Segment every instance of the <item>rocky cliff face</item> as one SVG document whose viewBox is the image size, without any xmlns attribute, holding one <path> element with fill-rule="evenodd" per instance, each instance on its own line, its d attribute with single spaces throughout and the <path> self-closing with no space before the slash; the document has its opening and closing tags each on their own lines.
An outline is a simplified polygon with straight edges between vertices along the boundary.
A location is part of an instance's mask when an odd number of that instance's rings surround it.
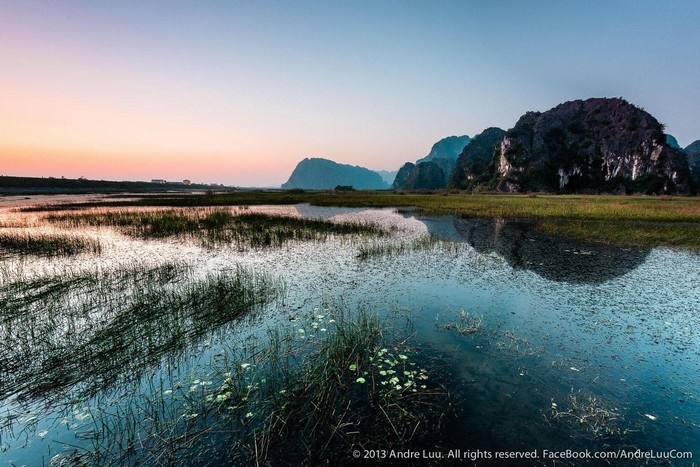
<svg viewBox="0 0 700 467">
<path fill-rule="evenodd" d="M 356 189 L 388 189 L 389 185 L 383 181 L 382 177 L 378 173 L 362 167 L 336 163 L 336 162 L 321 158 L 306 158 L 297 165 L 287 182 L 282 185 L 283 189 L 299 188 L 306 189 L 332 189 L 338 186 L 351 186 Z"/>
<path fill-rule="evenodd" d="M 449 188 L 468 189 L 474 189 L 480 185 L 486 188 L 493 188 L 487 185 L 494 179 L 496 172 L 496 168 L 494 162 L 495 152 L 503 138 L 506 132 L 500 128 L 492 127 L 485 130 L 480 134 L 471 139 L 470 143 L 464 149 L 457 160 L 448 183 Z"/>
<path fill-rule="evenodd" d="M 687 156 L 687 159 L 692 179 L 697 190 L 700 190 L 700 139 L 688 145 L 684 150 Z"/>
<path fill-rule="evenodd" d="M 499 178 L 497 188 L 501 191 L 539 191 L 562 192 L 602 191 L 660 193 L 685 192 L 690 191 L 690 175 L 684 155 L 667 144 L 662 125 L 651 115 L 621 99 L 594 98 L 564 103 L 544 113 L 529 112 L 521 117 L 514 127 L 506 132 L 496 152 L 495 164 Z"/>
</svg>

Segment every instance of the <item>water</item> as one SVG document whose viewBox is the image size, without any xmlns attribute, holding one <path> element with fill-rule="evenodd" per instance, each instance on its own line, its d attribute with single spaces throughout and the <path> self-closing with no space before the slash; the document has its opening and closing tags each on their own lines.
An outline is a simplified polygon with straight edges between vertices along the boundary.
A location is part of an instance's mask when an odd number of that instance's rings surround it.
<svg viewBox="0 0 700 467">
<path fill-rule="evenodd" d="M 280 249 L 244 251 L 226 248 L 204 249 L 192 243 L 131 240 L 106 229 L 88 232 L 102 237 L 104 253 L 99 257 L 64 259 L 8 260 L 1 267 L 49 277 L 67 270 L 112 269 L 139 262 L 155 265 L 170 261 L 187 262 L 195 276 L 239 265 L 279 278 L 286 284 L 284 296 L 253 317 L 233 322 L 187 343 L 175 355 L 164 351 L 157 363 L 134 374 L 126 374 L 91 397 L 72 399 L 79 391 L 51 399 L 7 397 L 0 402 L 0 417 L 7 421 L 0 433 L 0 465 L 41 465 L 67 458 L 67 453 L 90 451 L 99 437 L 95 420 L 108 414 L 128 413 L 130 405 L 161 405 L 158 413 L 181 417 L 180 406 L 164 395 L 181 392 L 195 395 L 222 382 L 215 370 L 263 345 L 268 327 L 297 326 L 308 314 L 332 305 L 351 310 L 364 309 L 377 314 L 425 355 L 438 356 L 455 399 L 438 452 L 459 451 L 463 458 L 506 451 L 538 451 L 539 460 L 523 462 L 535 465 L 555 465 L 555 460 L 543 458 L 544 450 L 605 452 L 623 450 L 691 452 L 695 460 L 700 454 L 700 255 L 666 249 L 639 250 L 585 244 L 554 239 L 535 232 L 526 221 L 460 219 L 449 216 L 430 217 L 384 209 L 319 208 L 303 205 L 253 208 L 260 211 L 341 221 L 362 220 L 400 228 L 391 239 L 333 238 L 326 242 L 288 244 Z M 408 244 L 430 233 L 443 241 L 412 251 L 357 259 L 358 248 L 367 244 Z M 463 335 L 445 327 L 450 323 L 481 323 L 476 332 Z M 649 460 L 650 465 L 692 465 L 693 459 Z M 599 465 L 601 460 L 556 460 L 556 465 Z M 481 458 L 476 464 L 500 462 Z M 5 212 L 3 220 L 19 215 Z M 126 440 L 123 449 L 135 449 Z"/>
</svg>

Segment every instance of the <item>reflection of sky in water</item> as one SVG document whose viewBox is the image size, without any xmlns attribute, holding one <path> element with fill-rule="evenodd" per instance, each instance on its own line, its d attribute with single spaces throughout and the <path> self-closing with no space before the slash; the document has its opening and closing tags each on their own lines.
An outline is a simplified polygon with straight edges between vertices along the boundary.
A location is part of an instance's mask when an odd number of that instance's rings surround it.
<svg viewBox="0 0 700 467">
<path fill-rule="evenodd" d="M 289 323 L 287 318 L 305 313 L 325 302 L 340 302 L 352 310 L 359 306 L 394 319 L 405 314 L 411 315 L 417 344 L 449 356 L 457 388 L 463 392 L 463 420 L 454 427 L 455 436 L 466 439 L 462 448 L 536 448 L 573 447 L 560 425 L 541 423 L 553 400 L 563 407 L 571 391 L 595 395 L 620 411 L 625 425 L 637 431 L 625 441 L 644 449 L 692 449 L 699 456 L 700 422 L 700 298 L 699 255 L 662 249 L 641 252 L 552 241 L 517 224 L 513 230 L 492 221 L 470 222 L 449 217 L 419 218 L 386 210 L 300 206 L 250 207 L 254 211 L 346 221 L 368 221 L 399 228 L 393 240 L 332 238 L 326 243 L 291 243 L 279 249 L 239 251 L 231 248 L 206 249 L 173 241 L 135 241 L 105 229 L 92 231 L 102 239 L 104 254 L 75 265 L 71 259 L 40 260 L 7 266 L 48 275 L 59 273 L 63 267 L 108 268 L 135 262 L 157 263 L 178 258 L 194 265 L 201 273 L 230 268 L 239 264 L 284 278 L 288 293 L 284 301 L 268 308 L 266 325 Z M 360 244 L 410 241 L 428 233 L 461 244 L 455 248 L 437 245 L 428 250 L 359 260 L 356 256 Z M 462 337 L 439 327 L 456 318 L 461 309 L 485 319 L 481 332 Z M 218 344 L 231 339 L 229 335 L 214 336 L 211 350 L 198 348 L 182 360 L 181 375 L 212 356 Z M 602 268 L 596 273 L 573 274 L 587 263 L 580 251 L 608 259 L 587 264 Z M 22 453 L 13 446 L 10 457 L 20 462 Z M 550 256 L 532 266 L 533 254 Z M 56 431 L 54 439 L 70 439 L 69 434 Z M 37 431 L 52 429 L 50 423 L 38 425 Z M 260 334 L 260 324 L 245 332 Z M 560 273 L 554 270 L 557 264 L 564 264 Z M 498 230 L 498 242 L 491 241 Z"/>
</svg>

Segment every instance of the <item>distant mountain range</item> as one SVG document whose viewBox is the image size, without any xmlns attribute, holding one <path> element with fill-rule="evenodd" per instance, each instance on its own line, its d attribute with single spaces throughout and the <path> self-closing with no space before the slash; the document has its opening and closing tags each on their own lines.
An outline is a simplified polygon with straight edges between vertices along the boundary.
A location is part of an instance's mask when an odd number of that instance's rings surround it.
<svg viewBox="0 0 700 467">
<path fill-rule="evenodd" d="M 379 170 L 381 171 L 376 171 L 388 185 L 392 184 L 398 172 L 399 171 L 393 171 Z"/>
<path fill-rule="evenodd" d="M 299 188 L 304 189 L 333 189 L 339 186 L 351 187 L 362 190 L 389 189 L 389 184 L 385 182 L 379 174 L 364 167 L 341 164 L 322 158 L 306 158 L 297 165 L 286 183 L 282 184 L 283 189 Z"/>
<path fill-rule="evenodd" d="M 526 112 L 511 129 L 489 128 L 472 139 L 467 136 L 450 136 L 435 143 L 429 154 L 413 163 L 408 162 L 400 168 L 392 183 L 394 190 L 410 190 L 452 188 L 476 191 L 576 193 L 690 193 L 694 187 L 700 189 L 700 139 L 682 150 L 674 137 L 664 133 L 664 126 L 650 114 L 621 98 L 593 98 L 563 103 L 545 112 Z M 283 188 L 333 188 L 337 185 L 351 185 L 357 189 L 373 189 L 386 188 L 388 184 L 377 174 L 367 169 L 339 164 L 323 159 L 305 159 L 299 165 Z"/>
</svg>

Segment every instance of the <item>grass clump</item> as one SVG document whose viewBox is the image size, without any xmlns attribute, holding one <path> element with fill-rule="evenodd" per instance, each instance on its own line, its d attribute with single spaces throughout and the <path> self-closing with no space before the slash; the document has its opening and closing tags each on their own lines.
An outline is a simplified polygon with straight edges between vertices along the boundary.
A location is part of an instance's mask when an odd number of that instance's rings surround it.
<svg viewBox="0 0 700 467">
<path fill-rule="evenodd" d="M 370 224 L 355 222 L 336 223 L 328 221 L 248 212 L 234 214 L 230 209 L 177 209 L 149 211 L 119 210 L 106 210 L 83 213 L 53 214 L 46 216 L 47 221 L 69 228 L 90 226 L 105 227 L 114 227 L 129 236 L 146 239 L 158 239 L 170 237 L 186 237 L 199 239 L 207 246 L 218 246 L 224 244 L 232 244 L 240 248 L 278 247 L 290 241 L 322 241 L 333 235 L 368 235 L 379 236 L 387 233 L 383 228 Z"/>
<path fill-rule="evenodd" d="M 586 430 L 592 438 L 603 438 L 628 434 L 630 430 L 621 427 L 622 417 L 616 409 L 608 407 L 598 398 L 592 395 L 585 395 L 580 392 L 569 394 L 567 407 L 564 409 L 560 408 L 556 402 L 552 400 L 550 409 L 552 419 L 568 424 L 570 428 L 578 431 L 582 428 Z"/>
<path fill-rule="evenodd" d="M 5 252 L 9 254 L 27 255 L 43 257 L 72 256 L 83 253 L 100 254 L 102 250 L 101 242 L 97 239 L 74 236 L 21 232 L 2 232 L 0 235 L 0 252 Z"/>
<path fill-rule="evenodd" d="M 444 325 L 444 329 L 454 331 L 461 335 L 465 335 L 477 333 L 481 328 L 483 324 L 483 317 L 472 316 L 464 310 L 461 310 L 458 316 L 459 320 L 450 322 Z"/>
</svg>

